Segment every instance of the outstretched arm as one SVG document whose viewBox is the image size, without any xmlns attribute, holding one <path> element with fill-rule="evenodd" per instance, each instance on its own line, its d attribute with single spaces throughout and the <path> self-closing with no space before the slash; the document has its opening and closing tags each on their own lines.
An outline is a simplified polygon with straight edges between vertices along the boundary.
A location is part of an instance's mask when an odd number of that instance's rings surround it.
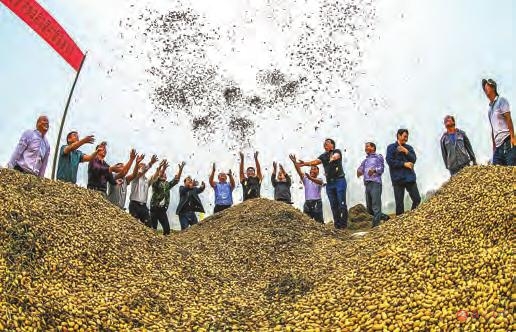
<svg viewBox="0 0 516 332">
<path fill-rule="evenodd" d="M 263 180 L 263 176 L 261 171 L 261 167 L 258 158 L 258 151 L 256 151 L 254 155 L 256 168 L 257 176 L 261 182 Z"/>
<path fill-rule="evenodd" d="M 126 177 L 126 180 L 127 184 L 128 184 L 138 176 L 138 171 L 139 167 L 145 156 L 144 154 L 137 156 L 135 165 L 131 174 Z"/>
<path fill-rule="evenodd" d="M 231 172 L 231 168 L 228 173 L 228 175 L 230 182 L 230 184 L 232 191 L 235 187 L 235 182 L 232 171 Z"/>
<path fill-rule="evenodd" d="M 323 186 L 321 185 L 325 185 L 324 184 L 323 180 L 317 178 L 311 177 L 309 173 L 305 173 L 306 178 L 307 178 L 311 181 L 317 184 Z"/>
<path fill-rule="evenodd" d="M 177 174 L 175 176 L 171 182 L 170 180 L 170 186 L 171 188 L 178 184 L 185 164 L 184 160 L 183 163 L 182 161 L 178 166 L 178 168 L 179 166 Z M 168 162 L 166 166 L 168 167 Z"/>
<path fill-rule="evenodd" d="M 245 179 L 244 168 L 244 155 L 241 151 L 239 154 L 240 158 L 240 164 L 239 168 L 240 172 L 240 180 L 242 183 Z"/>
<path fill-rule="evenodd" d="M 214 180 L 215 170 L 215 163 L 213 163 L 211 172 L 209 178 L 209 183 L 212 188 L 216 188 L 215 187 L 216 184 Z"/>
<path fill-rule="evenodd" d="M 299 176 L 301 180 L 302 181 L 303 181 L 304 175 L 301 169 L 301 168 L 300 164 L 297 163 L 296 156 L 294 154 L 290 154 L 289 157 L 290 159 L 293 163 L 295 167 L 296 171 Z"/>
<path fill-rule="evenodd" d="M 136 153 L 135 149 L 132 149 L 130 152 L 130 156 L 128 161 L 124 166 L 120 172 L 115 176 L 115 180 L 120 179 L 125 177 L 129 171 L 133 163 L 136 158 Z"/>
<path fill-rule="evenodd" d="M 273 170 L 271 176 L 271 182 L 274 187 L 276 186 L 277 182 L 276 178 L 277 168 L 277 163 L 275 162 L 273 162 Z"/>
<path fill-rule="evenodd" d="M 94 135 L 89 135 L 78 141 L 68 145 L 64 148 L 64 154 L 66 155 L 75 150 L 76 150 L 85 144 L 93 144 L 95 141 Z M 88 160 L 84 160 L 84 159 L 81 161 L 90 161 Z"/>
</svg>

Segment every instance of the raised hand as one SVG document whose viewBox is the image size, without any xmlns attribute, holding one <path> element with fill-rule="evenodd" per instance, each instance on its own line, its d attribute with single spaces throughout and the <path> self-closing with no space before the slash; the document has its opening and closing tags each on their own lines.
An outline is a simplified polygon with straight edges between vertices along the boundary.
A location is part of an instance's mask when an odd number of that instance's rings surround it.
<svg viewBox="0 0 516 332">
<path fill-rule="evenodd" d="M 244 159 L 244 155 L 243 152 L 240 151 L 239 154 L 240 159 L 243 160 Z"/>
<path fill-rule="evenodd" d="M 273 169 L 276 170 L 277 168 L 277 164 L 274 160 L 273 165 Z"/>
<path fill-rule="evenodd" d="M 229 174 L 227 175 L 231 177 L 232 176 L 233 176 L 232 170 L 230 168 L 227 174 Z"/>
<path fill-rule="evenodd" d="M 179 164 L 178 165 L 180 169 L 183 169 L 185 165 L 185 162 L 184 161 Z"/>
<path fill-rule="evenodd" d="M 130 154 L 130 159 L 134 159 L 133 160 L 136 158 L 137 154 L 135 149 L 131 149 Z"/>
<path fill-rule="evenodd" d="M 212 171 L 215 172 L 216 168 L 216 166 L 214 162 L 212 166 Z"/>
<path fill-rule="evenodd" d="M 259 152 L 257 150 L 254 154 L 254 158 L 257 159 L 258 157 Z"/>
<path fill-rule="evenodd" d="M 145 154 L 140 154 L 142 155 L 138 155 L 136 159 L 136 163 L 139 164 L 144 160 L 145 156 Z"/>
<path fill-rule="evenodd" d="M 159 160 L 157 156 L 155 154 L 153 155 L 152 155 L 150 163 L 153 164 L 157 162 Z"/>
<path fill-rule="evenodd" d="M 280 172 L 285 173 L 286 173 L 282 165 L 283 164 L 279 164 L 279 166 Z"/>
<path fill-rule="evenodd" d="M 295 164 L 297 159 L 296 160 L 296 156 L 294 154 L 290 154 L 289 157 L 291 161 Z"/>
<path fill-rule="evenodd" d="M 85 137 L 82 140 L 83 143 L 86 144 L 93 144 L 95 142 L 95 138 L 94 135 L 89 135 Z"/>
</svg>

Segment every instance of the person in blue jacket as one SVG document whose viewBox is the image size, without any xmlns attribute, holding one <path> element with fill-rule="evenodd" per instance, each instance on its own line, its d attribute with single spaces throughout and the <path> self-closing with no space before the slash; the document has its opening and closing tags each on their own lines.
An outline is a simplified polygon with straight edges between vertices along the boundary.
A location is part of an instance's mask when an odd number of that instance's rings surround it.
<svg viewBox="0 0 516 332">
<path fill-rule="evenodd" d="M 394 143 L 389 145 L 387 149 L 386 160 L 389 167 L 390 174 L 394 192 L 396 209 L 396 215 L 400 215 L 404 213 L 404 198 L 405 191 L 406 189 L 412 201 L 412 211 L 420 204 L 421 200 L 420 194 L 416 182 L 416 174 L 414 170 L 414 165 L 416 162 L 416 155 L 413 147 L 407 144 L 409 133 L 407 129 L 399 129 L 397 133 L 397 141 Z"/>
</svg>

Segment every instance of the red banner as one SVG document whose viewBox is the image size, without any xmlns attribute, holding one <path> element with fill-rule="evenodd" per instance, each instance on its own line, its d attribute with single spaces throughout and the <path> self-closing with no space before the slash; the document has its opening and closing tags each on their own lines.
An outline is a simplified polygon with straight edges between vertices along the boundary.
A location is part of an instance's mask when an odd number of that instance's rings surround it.
<svg viewBox="0 0 516 332">
<path fill-rule="evenodd" d="M 42 38 L 77 71 L 85 54 L 81 51 L 68 34 L 50 14 L 34 0 L 0 0 L 0 3 L 4 4 L 29 26 Z"/>
</svg>

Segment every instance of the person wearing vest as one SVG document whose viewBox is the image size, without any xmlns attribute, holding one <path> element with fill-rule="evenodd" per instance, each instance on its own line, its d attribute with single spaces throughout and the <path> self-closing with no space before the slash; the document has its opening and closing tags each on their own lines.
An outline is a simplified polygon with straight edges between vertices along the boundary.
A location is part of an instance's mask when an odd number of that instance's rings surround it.
<svg viewBox="0 0 516 332">
<path fill-rule="evenodd" d="M 209 177 L 209 181 L 210 185 L 214 190 L 215 194 L 215 202 L 214 213 L 217 213 L 229 208 L 233 205 L 232 193 L 235 187 L 235 183 L 233 175 L 231 169 L 227 174 L 221 171 L 218 175 L 218 182 L 215 182 L 214 179 L 216 168 L 215 162 L 214 164 L 213 162 L 212 171 Z M 229 176 L 229 184 L 227 180 Z"/>
<path fill-rule="evenodd" d="M 330 204 L 333 216 L 334 226 L 337 229 L 346 229 L 348 221 L 348 212 L 346 200 L 346 194 L 347 184 L 342 164 L 342 153 L 340 149 L 336 149 L 336 144 L 334 140 L 330 138 L 326 138 L 323 145 L 325 152 L 316 159 L 308 162 L 305 162 L 299 159 L 298 166 L 315 166 L 322 164 L 325 170 L 326 182 L 326 191 Z"/>
<path fill-rule="evenodd" d="M 445 166 L 449 171 L 452 177 L 465 167 L 471 164 L 476 165 L 476 161 L 470 141 L 465 132 L 457 128 L 456 129 L 455 118 L 448 114 L 444 119 L 444 124 L 446 129 L 441 138 L 440 143 L 442 155 Z"/>
<path fill-rule="evenodd" d="M 206 183 L 202 182 L 200 187 L 198 187 L 198 182 L 194 180 L 189 176 L 184 179 L 184 186 L 179 187 L 180 199 L 177 208 L 176 213 L 179 217 L 181 228 L 183 230 L 198 223 L 198 220 L 195 212 L 199 212 L 204 213 L 205 211 L 203 207 L 202 202 L 199 197 L 199 194 L 203 192 L 205 188 L 205 184 Z"/>
<path fill-rule="evenodd" d="M 243 191 L 243 202 L 249 199 L 258 198 L 260 197 L 261 184 L 263 179 L 263 177 L 260 164 L 258 160 L 258 152 L 254 152 L 254 157 L 256 169 L 253 167 L 248 167 L 244 175 L 244 154 L 240 151 L 240 180 L 242 185 Z"/>
<path fill-rule="evenodd" d="M 310 167 L 310 173 L 302 173 L 301 167 L 298 163 L 295 155 L 291 154 L 290 153 L 289 157 L 293 163 L 300 178 L 303 183 L 304 187 L 305 197 L 305 202 L 303 208 L 303 212 L 316 221 L 324 224 L 323 210 L 322 206 L 321 191 L 324 184 L 323 180 L 318 177 L 319 173 L 319 167 L 314 165 Z"/>
<path fill-rule="evenodd" d="M 172 180 L 168 182 L 167 179 L 166 171 L 169 166 L 168 161 L 163 160 L 160 164 L 151 180 L 152 186 L 151 207 L 150 211 L 151 219 L 150 223 L 152 228 L 156 230 L 158 222 L 160 223 L 163 229 L 163 235 L 170 235 L 170 226 L 167 212 L 170 201 L 170 192 L 173 187 L 178 184 L 185 164 L 185 162 L 180 163 L 178 172 Z"/>
<path fill-rule="evenodd" d="M 497 85 L 495 81 L 491 79 L 482 79 L 482 87 L 489 101 L 488 116 L 492 131 L 492 135 L 493 154 L 492 161 L 494 165 L 511 166 L 516 166 L 516 138 L 514 134 L 514 127 L 510 112 L 510 107 L 508 102 L 504 97 L 500 97 L 497 91 Z"/>
<path fill-rule="evenodd" d="M 414 170 L 414 165 L 416 162 L 416 154 L 412 146 L 407 144 L 409 134 L 407 129 L 399 129 L 397 132 L 397 141 L 394 143 L 389 145 L 387 149 L 386 158 L 387 163 L 389 166 L 390 175 L 393 187 L 396 209 L 396 215 L 400 215 L 404 213 L 404 195 L 406 189 L 412 201 L 412 211 L 420 204 L 421 200 L 420 194 L 416 182 L 416 174 Z"/>
</svg>

